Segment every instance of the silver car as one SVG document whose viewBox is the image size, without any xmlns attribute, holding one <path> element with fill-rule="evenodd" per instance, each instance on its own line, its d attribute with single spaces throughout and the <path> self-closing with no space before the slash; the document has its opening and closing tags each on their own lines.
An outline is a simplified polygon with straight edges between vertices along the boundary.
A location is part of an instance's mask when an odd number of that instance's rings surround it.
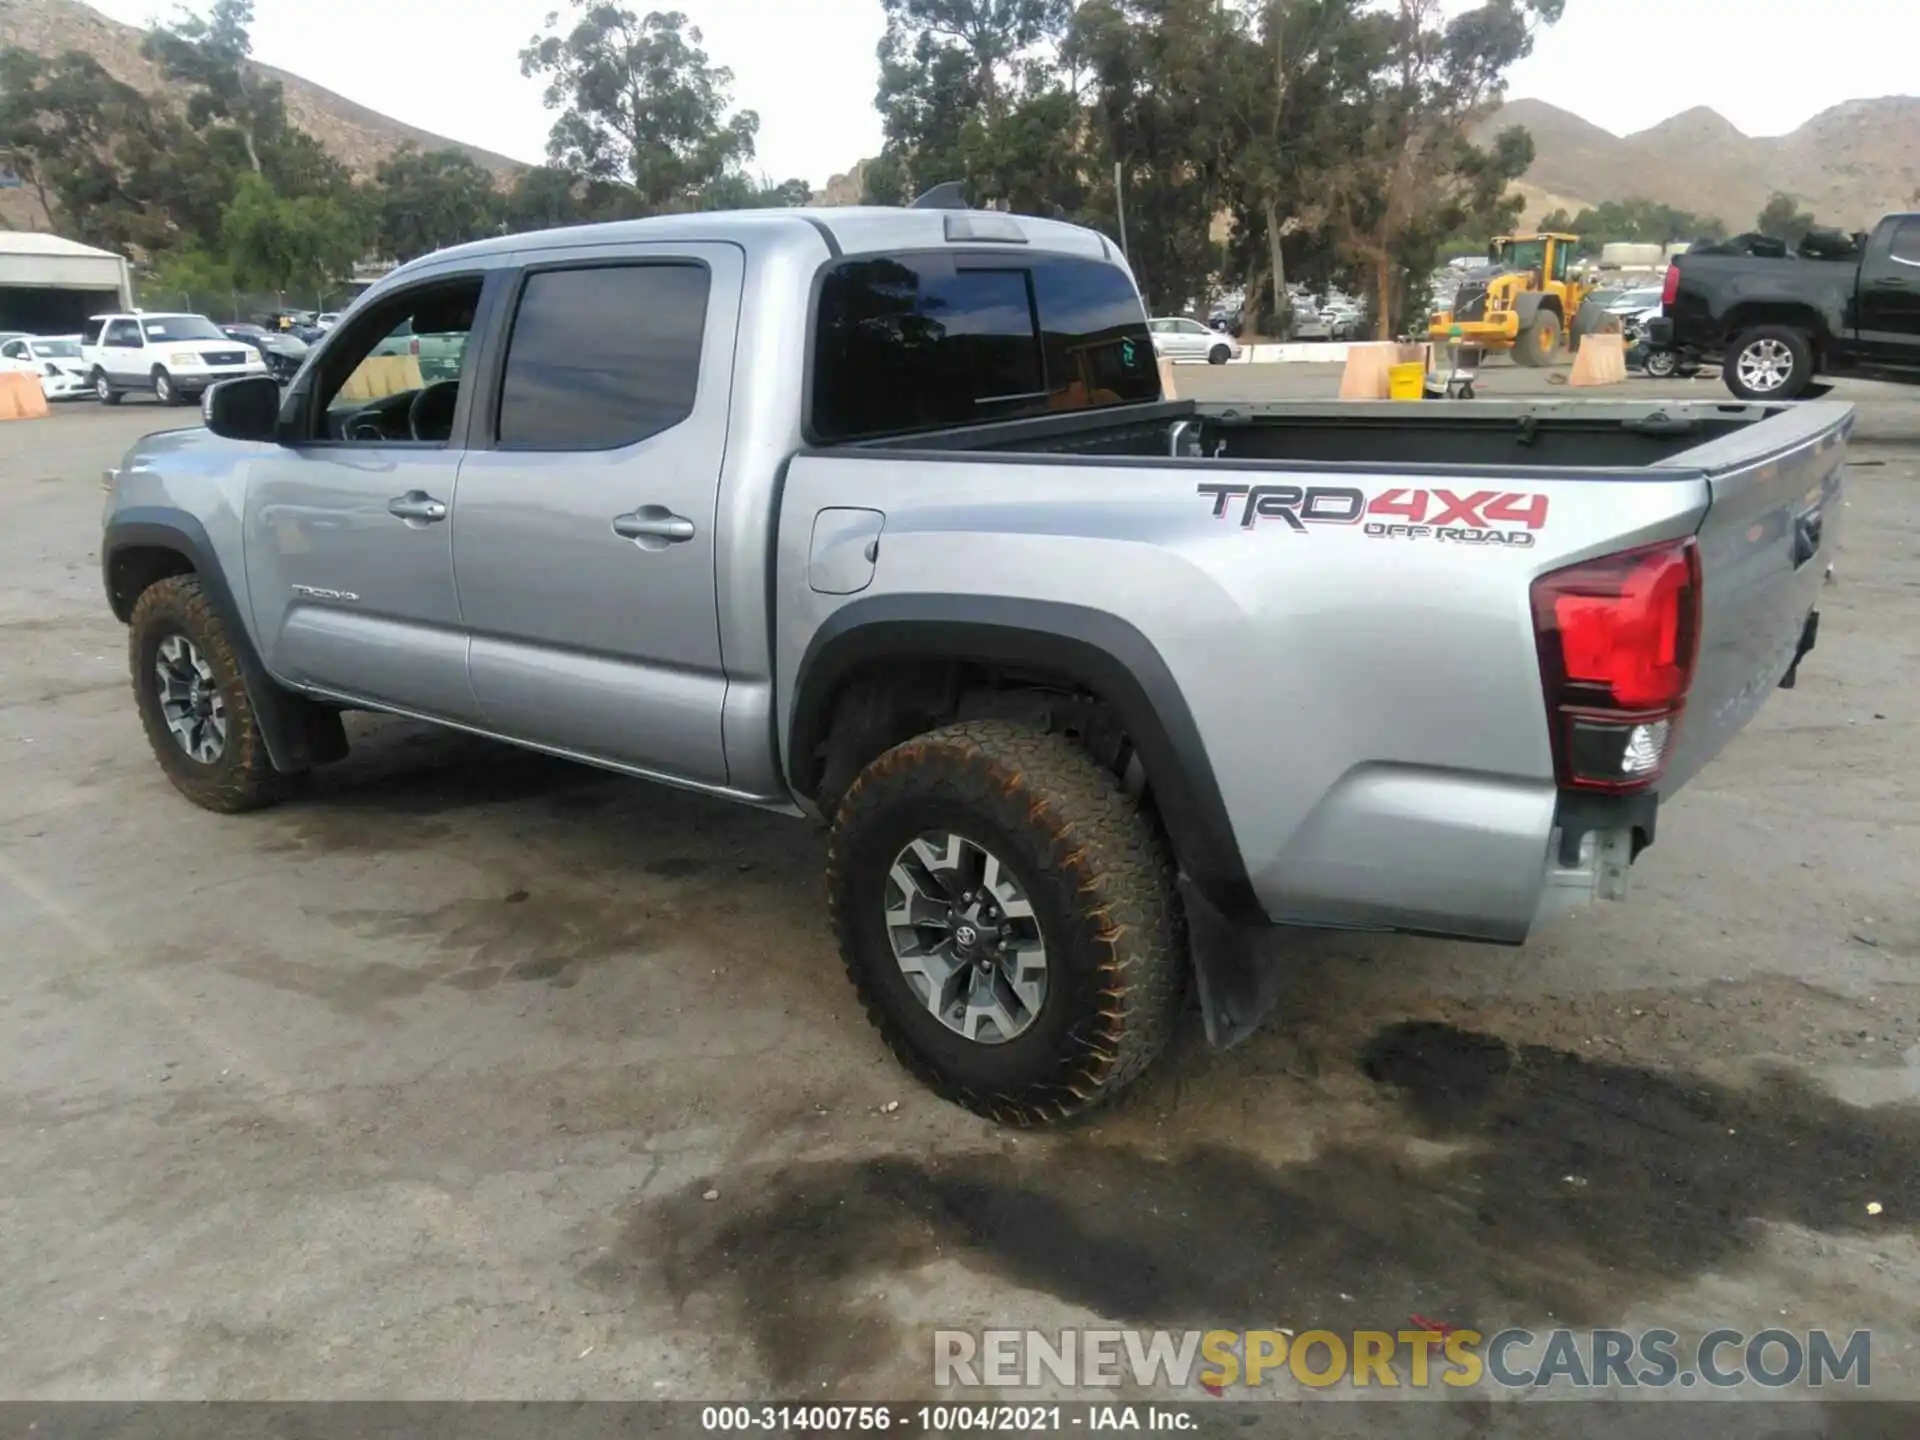
<svg viewBox="0 0 1920 1440">
<path fill-rule="evenodd" d="M 1239 351 L 1238 343 L 1224 331 L 1213 329 L 1198 321 L 1183 317 L 1150 319 L 1149 328 L 1156 354 L 1162 359 L 1205 361 L 1212 364 L 1223 364 L 1236 357 Z"/>
</svg>

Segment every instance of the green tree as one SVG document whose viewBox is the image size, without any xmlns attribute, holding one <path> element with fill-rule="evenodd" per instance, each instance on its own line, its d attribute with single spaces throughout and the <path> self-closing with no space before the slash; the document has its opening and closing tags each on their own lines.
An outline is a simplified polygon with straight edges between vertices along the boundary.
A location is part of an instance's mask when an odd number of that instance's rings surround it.
<svg viewBox="0 0 1920 1440">
<path fill-rule="evenodd" d="M 1473 127 L 1499 106 L 1508 69 L 1531 51 L 1537 26 L 1557 21 L 1565 0 L 1492 0 L 1448 18 L 1437 0 L 1399 0 L 1394 10 L 1381 12 L 1376 32 L 1380 45 L 1371 91 L 1361 99 L 1360 141 L 1331 180 L 1337 233 L 1349 257 L 1366 272 L 1376 336 L 1390 338 L 1403 305 L 1408 273 L 1430 263 L 1445 237 L 1472 215 L 1494 220 L 1518 210 L 1504 199 L 1508 184 L 1531 162 L 1531 145 L 1522 132 L 1507 131 L 1484 151 L 1467 139 Z"/>
<path fill-rule="evenodd" d="M 111 76 L 92 56 L 76 51 L 47 59 L 15 47 L 0 53 L 0 157 L 36 191 L 58 231 L 83 242 L 115 250 L 166 248 L 183 231 L 191 233 L 216 220 L 225 191 L 197 139 L 179 119 Z"/>
<path fill-rule="evenodd" d="M 573 0 L 573 22 L 563 29 L 559 13 L 548 16 L 547 34 L 535 37 L 520 54 L 522 73 L 546 80 L 545 105 L 561 112 L 550 133 L 548 152 L 553 164 L 586 183 L 629 185 L 636 194 L 638 214 L 696 209 L 706 188 L 752 159 L 759 120 L 750 109 L 727 114 L 732 72 L 709 62 L 700 33 L 680 11 L 638 13 L 605 0 Z"/>
<path fill-rule="evenodd" d="M 366 238 L 358 215 L 336 198 L 322 196 L 282 197 L 262 175 L 243 175 L 223 220 L 224 257 L 240 287 L 317 297 L 346 279 L 363 253 Z"/>
<path fill-rule="evenodd" d="M 876 98 L 885 137 L 881 158 L 867 170 L 867 193 L 881 203 L 903 203 L 939 183 L 963 181 L 974 204 L 1007 203 L 1044 212 L 1073 206 L 1079 142 L 1076 106 L 1055 63 L 1072 8 L 1068 0 L 882 0 L 887 25 L 878 49 L 880 75 Z"/>
<path fill-rule="evenodd" d="M 1784 242 L 1791 247 L 1797 245 L 1815 225 L 1815 218 L 1810 212 L 1802 211 L 1794 198 L 1784 193 L 1776 193 L 1768 201 L 1757 217 L 1755 228 L 1759 233 Z"/>
<path fill-rule="evenodd" d="M 504 206 L 492 173 L 457 148 L 423 153 L 407 145 L 376 168 L 377 214 L 376 248 L 386 257 L 402 262 L 444 248 L 498 233 L 504 218 Z"/>
<path fill-rule="evenodd" d="M 564 170 L 553 166 L 540 166 L 521 171 L 501 202 L 503 223 L 509 233 L 519 233 L 576 224 L 581 219 L 582 211 L 574 177 Z"/>
<path fill-rule="evenodd" d="M 1153 310 L 1177 310 L 1202 299 L 1217 259 L 1208 231 L 1223 199 L 1226 112 L 1218 102 L 1217 74 L 1238 34 L 1230 16 L 1213 0 L 1091 0 L 1076 13 L 1064 52 L 1067 62 L 1085 75 L 1086 121 L 1078 128 L 1069 113 L 1055 114 L 1046 128 L 1065 142 L 1049 159 L 1052 171 L 1073 177 L 1064 192 L 1083 213 L 1080 217 L 1117 234 L 1123 200 L 1127 254 Z M 1085 137 L 1078 147 L 1071 143 L 1077 127 Z M 1114 195 L 1116 169 L 1123 194 Z"/>
</svg>

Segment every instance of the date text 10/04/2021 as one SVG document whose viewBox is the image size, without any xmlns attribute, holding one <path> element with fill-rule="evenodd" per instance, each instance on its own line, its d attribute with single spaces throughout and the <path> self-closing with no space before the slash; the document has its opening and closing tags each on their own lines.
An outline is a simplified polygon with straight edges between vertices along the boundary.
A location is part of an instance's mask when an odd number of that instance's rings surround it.
<svg viewBox="0 0 1920 1440">
<path fill-rule="evenodd" d="M 701 1430 L 710 1433 L 885 1433 L 895 1429 L 915 1433 L 1046 1433 L 1078 1430 L 1188 1432 L 1199 1428 L 1195 1416 L 1183 1406 L 1118 1404 L 1024 1405 L 962 1403 L 922 1405 L 716 1405 L 701 1408 Z"/>
</svg>

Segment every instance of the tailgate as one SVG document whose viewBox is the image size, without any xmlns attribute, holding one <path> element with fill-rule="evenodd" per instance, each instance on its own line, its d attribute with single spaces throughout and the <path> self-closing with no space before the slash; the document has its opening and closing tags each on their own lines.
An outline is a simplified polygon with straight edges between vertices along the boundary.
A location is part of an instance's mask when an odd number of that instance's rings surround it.
<svg viewBox="0 0 1920 1440">
<path fill-rule="evenodd" d="M 1789 407 L 1741 431 L 1671 458 L 1670 465 L 1703 471 L 1710 490 L 1709 507 L 1698 534 L 1703 590 L 1699 657 L 1677 743 L 1660 790 L 1669 795 L 1712 759 L 1761 706 L 1795 664 L 1804 638 L 1813 638 L 1810 621 L 1836 542 L 1846 438 L 1854 425 L 1851 405 L 1810 401 Z"/>
</svg>

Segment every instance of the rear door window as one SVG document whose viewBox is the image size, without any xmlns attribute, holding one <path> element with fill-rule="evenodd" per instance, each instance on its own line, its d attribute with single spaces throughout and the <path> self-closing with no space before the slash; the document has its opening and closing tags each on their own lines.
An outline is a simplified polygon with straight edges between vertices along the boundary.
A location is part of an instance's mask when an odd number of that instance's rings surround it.
<svg viewBox="0 0 1920 1440">
<path fill-rule="evenodd" d="M 831 268 L 823 280 L 816 318 L 810 431 L 821 442 L 837 442 L 1047 413 L 1156 400 L 1160 389 L 1148 322 L 1126 272 L 1110 264 L 1070 256 L 942 251 L 851 258 Z"/>
<path fill-rule="evenodd" d="M 710 271 L 695 261 L 539 271 L 528 276 L 510 337 L 500 399 L 497 440 L 501 450 L 606 450 L 634 444 L 678 425 L 692 414 L 696 398 L 710 287 Z"/>
</svg>

